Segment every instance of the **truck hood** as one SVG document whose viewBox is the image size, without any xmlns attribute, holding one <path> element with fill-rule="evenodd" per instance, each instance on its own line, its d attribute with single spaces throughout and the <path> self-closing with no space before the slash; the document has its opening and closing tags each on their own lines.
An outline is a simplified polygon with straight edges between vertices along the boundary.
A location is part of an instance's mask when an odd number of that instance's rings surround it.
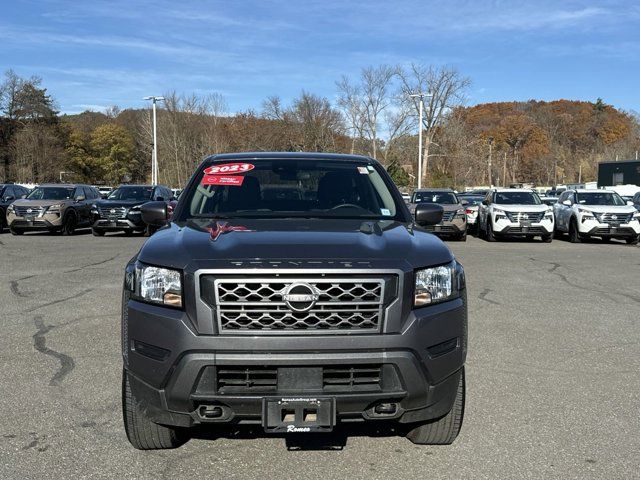
<svg viewBox="0 0 640 480">
<path fill-rule="evenodd" d="M 284 261 L 289 268 L 310 268 L 310 264 L 315 264 L 315 268 L 321 268 L 329 262 L 348 264 L 360 264 L 363 268 L 389 266 L 406 269 L 445 264 L 453 260 L 453 254 L 440 239 L 412 225 L 391 221 L 383 221 L 296 219 L 243 219 L 226 222 L 217 221 L 173 223 L 154 234 L 143 246 L 138 256 L 139 261 L 155 265 L 186 269 L 192 262 L 197 261 L 196 268 L 231 268 L 241 263 L 253 268 L 261 268 L 264 262 Z"/>
<path fill-rule="evenodd" d="M 636 212 L 636 208 L 632 206 L 628 205 L 620 206 L 596 205 L 591 206 L 589 205 L 577 204 L 578 208 L 590 211 L 596 213 L 616 213 L 627 214 Z"/>
<path fill-rule="evenodd" d="M 42 207 L 47 207 L 52 205 L 65 204 L 69 204 L 74 202 L 70 199 L 62 200 L 36 200 L 24 199 L 20 199 L 13 202 L 13 206 L 18 206 L 33 207 L 37 208 Z"/>
<path fill-rule="evenodd" d="M 494 204 L 494 208 L 499 209 L 510 212 L 542 212 L 551 211 L 551 207 L 547 205 L 521 205 L 499 204 Z"/>
<path fill-rule="evenodd" d="M 104 199 L 102 200 L 97 200 L 95 203 L 96 205 L 104 208 L 115 207 L 123 207 L 130 208 L 136 206 L 143 205 L 151 200 L 108 200 Z"/>
</svg>

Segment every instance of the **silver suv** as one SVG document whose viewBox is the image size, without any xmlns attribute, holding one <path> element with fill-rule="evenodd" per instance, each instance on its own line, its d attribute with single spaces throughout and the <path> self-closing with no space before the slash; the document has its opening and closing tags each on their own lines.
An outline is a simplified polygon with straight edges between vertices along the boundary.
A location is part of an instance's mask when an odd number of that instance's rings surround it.
<svg viewBox="0 0 640 480">
<path fill-rule="evenodd" d="M 68 184 L 43 184 L 36 188 L 24 199 L 17 200 L 7 208 L 7 223 L 12 234 L 21 235 L 28 230 L 44 230 L 52 233 L 61 232 L 66 235 L 71 235 L 79 228 L 87 228 L 91 226 L 91 204 L 100 197 L 99 193 L 95 188 L 88 185 Z"/>
<path fill-rule="evenodd" d="M 444 212 L 441 222 L 435 225 L 430 225 L 422 228 L 439 236 L 445 236 L 462 241 L 466 241 L 467 229 L 467 219 L 465 207 L 468 203 L 466 200 L 461 200 L 453 190 L 449 189 L 422 189 L 414 191 L 409 207 L 412 214 L 415 214 L 416 206 L 421 203 L 436 204 L 442 206 Z"/>
</svg>

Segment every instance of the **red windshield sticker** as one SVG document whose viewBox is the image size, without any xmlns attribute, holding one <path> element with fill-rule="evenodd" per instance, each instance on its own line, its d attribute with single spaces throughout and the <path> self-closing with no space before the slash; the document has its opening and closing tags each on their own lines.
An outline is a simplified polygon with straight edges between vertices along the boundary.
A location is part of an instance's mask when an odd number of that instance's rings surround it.
<svg viewBox="0 0 640 480">
<path fill-rule="evenodd" d="M 214 165 L 207 168 L 203 171 L 207 175 L 232 174 L 237 174 L 246 172 L 254 169 L 254 165 L 247 163 L 228 163 L 226 164 Z"/>
<path fill-rule="evenodd" d="M 232 186 L 241 186 L 243 183 L 245 177 L 241 176 L 223 175 L 205 175 L 202 180 L 202 185 L 210 185 L 225 186 L 223 185 Z"/>
</svg>

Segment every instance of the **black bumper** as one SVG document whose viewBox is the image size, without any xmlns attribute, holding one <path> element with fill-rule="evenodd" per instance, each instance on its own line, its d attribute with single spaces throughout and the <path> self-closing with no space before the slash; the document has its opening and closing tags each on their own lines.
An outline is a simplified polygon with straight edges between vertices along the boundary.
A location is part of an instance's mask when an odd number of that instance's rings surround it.
<svg viewBox="0 0 640 480">
<path fill-rule="evenodd" d="M 95 218 L 92 227 L 96 229 L 107 231 L 141 231 L 146 228 L 146 224 L 140 220 L 134 221 L 128 218 L 111 219 L 99 218 Z"/>
<path fill-rule="evenodd" d="M 461 229 L 459 226 L 452 223 L 446 223 L 434 225 L 430 225 L 421 227 L 423 229 L 428 232 L 433 233 L 437 235 L 448 236 L 458 236 L 462 235 L 466 232 L 467 228 L 467 224 L 466 221 Z"/>
<path fill-rule="evenodd" d="M 264 398 L 292 397 L 335 397 L 337 421 L 393 419 L 403 423 L 439 418 L 449 412 L 453 404 L 460 375 L 466 358 L 467 324 L 465 299 L 461 298 L 441 304 L 412 311 L 402 332 L 395 334 L 304 336 L 244 336 L 196 335 L 184 312 L 131 301 L 126 302 L 123 314 L 123 348 L 125 368 L 129 372 L 133 392 L 143 403 L 149 417 L 157 423 L 186 427 L 201 423 L 261 423 Z M 224 414 L 214 419 L 203 418 L 198 412 L 202 405 L 220 406 Z M 398 409 L 391 415 L 377 415 L 373 408 L 380 403 L 395 403 Z M 246 380 L 229 385 L 223 381 L 225 375 Z M 334 376 L 343 375 L 336 385 Z"/>
<path fill-rule="evenodd" d="M 634 229 L 630 227 L 612 227 L 595 227 L 588 232 L 587 235 L 592 236 L 614 238 L 632 238 L 638 236 Z"/>
</svg>

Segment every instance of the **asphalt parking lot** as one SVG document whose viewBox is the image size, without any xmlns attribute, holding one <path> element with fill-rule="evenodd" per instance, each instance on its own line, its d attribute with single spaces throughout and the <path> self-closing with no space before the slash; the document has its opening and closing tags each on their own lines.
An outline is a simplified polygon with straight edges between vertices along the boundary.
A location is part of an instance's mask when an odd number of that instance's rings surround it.
<svg viewBox="0 0 640 480">
<path fill-rule="evenodd" d="M 462 432 L 454 445 L 447 447 L 419 447 L 389 431 L 359 430 L 346 437 L 342 431 L 326 437 L 285 438 L 264 436 L 260 430 L 243 429 L 205 435 L 174 451 L 144 452 L 134 450 L 126 440 L 121 418 L 120 393 L 121 370 L 119 320 L 120 294 L 123 266 L 145 240 L 137 237 L 114 237 L 26 235 L 19 237 L 0 235 L 0 362 L 2 373 L 0 380 L 0 478 L 327 478 L 640 478 L 640 274 L 640 248 L 614 243 L 571 244 L 565 241 L 488 243 L 474 238 L 450 245 L 467 270 L 470 304 L 470 341 L 467 371 L 467 407 Z"/>
</svg>

